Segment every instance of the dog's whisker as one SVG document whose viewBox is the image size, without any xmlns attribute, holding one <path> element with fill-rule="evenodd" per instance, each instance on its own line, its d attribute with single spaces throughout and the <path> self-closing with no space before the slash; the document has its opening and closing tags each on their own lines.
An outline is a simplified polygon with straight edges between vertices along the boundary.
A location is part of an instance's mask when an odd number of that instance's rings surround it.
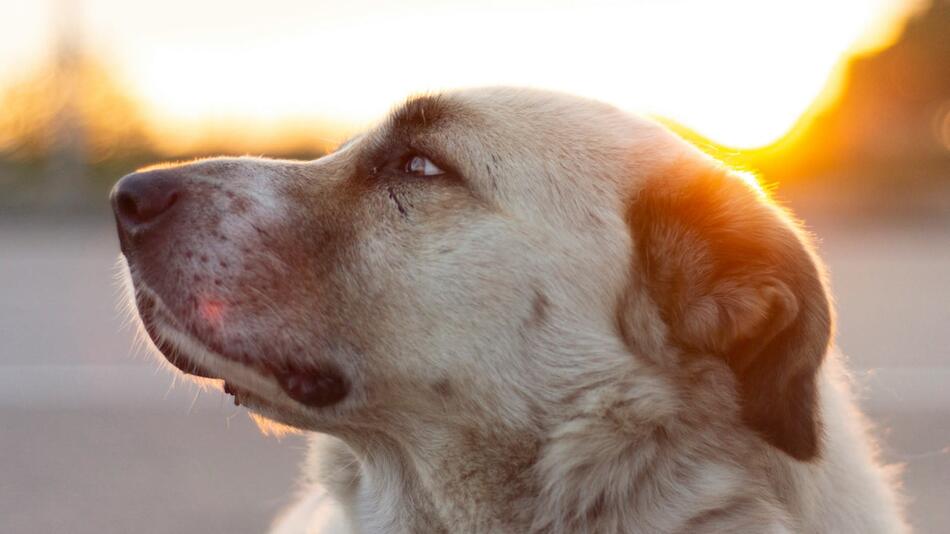
<svg viewBox="0 0 950 534">
<path fill-rule="evenodd" d="M 187 412 L 188 415 L 191 415 L 197 403 L 199 396 L 201 393 L 201 388 L 195 388 L 195 393 L 192 400 Z"/>
</svg>

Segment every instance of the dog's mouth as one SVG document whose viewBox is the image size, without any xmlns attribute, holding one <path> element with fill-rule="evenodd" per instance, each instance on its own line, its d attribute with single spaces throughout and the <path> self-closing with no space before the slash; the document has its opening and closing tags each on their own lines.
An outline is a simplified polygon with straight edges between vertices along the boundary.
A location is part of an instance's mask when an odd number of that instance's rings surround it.
<svg viewBox="0 0 950 534">
<path fill-rule="evenodd" d="M 136 302 L 145 331 L 168 362 L 184 373 L 198 377 L 223 381 L 223 392 L 234 396 L 235 404 L 242 404 L 242 399 L 251 398 L 259 400 L 264 396 L 257 393 L 245 382 L 259 382 L 247 379 L 250 374 L 277 384 L 285 395 L 297 403 L 314 408 L 321 408 L 335 405 L 345 398 L 349 390 L 348 383 L 340 371 L 331 366 L 311 367 L 304 368 L 282 363 L 278 365 L 268 363 L 266 359 L 259 361 L 231 355 L 219 344 L 206 342 L 183 325 L 163 307 L 159 298 L 147 290 L 136 289 Z"/>
</svg>

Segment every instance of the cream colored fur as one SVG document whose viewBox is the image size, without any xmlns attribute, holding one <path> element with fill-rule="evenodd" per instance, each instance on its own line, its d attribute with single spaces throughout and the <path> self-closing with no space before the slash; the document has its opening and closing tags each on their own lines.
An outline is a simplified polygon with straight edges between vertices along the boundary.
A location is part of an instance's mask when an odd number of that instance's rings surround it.
<svg viewBox="0 0 950 534">
<path fill-rule="evenodd" d="M 225 224 L 239 241 L 264 248 L 246 258 L 240 267 L 292 286 L 294 291 L 267 295 L 272 305 L 257 314 L 234 312 L 222 333 L 296 342 L 295 359 L 337 364 L 353 386 L 340 405 L 314 409 L 294 402 L 267 376 L 208 349 L 169 319 L 159 328 L 163 336 L 196 361 L 244 391 L 241 401 L 270 419 L 315 433 L 301 500 L 275 524 L 273 532 L 432 533 L 486 532 L 697 533 L 727 532 L 888 533 L 905 531 L 892 480 L 877 462 L 865 423 L 852 401 L 841 359 L 821 335 L 799 341 L 813 351 L 817 398 L 814 412 L 819 429 L 816 455 L 797 460 L 748 422 L 748 402 L 737 384 L 739 364 L 725 364 L 722 355 L 771 328 L 779 330 L 803 317 L 830 329 L 830 316 L 822 315 L 823 283 L 812 275 L 810 294 L 783 277 L 780 269 L 764 278 L 742 272 L 742 279 L 719 286 L 711 308 L 686 307 L 680 324 L 644 266 L 643 247 L 677 239 L 674 253 L 688 256 L 677 269 L 703 269 L 690 241 L 662 226 L 651 239 L 636 234 L 629 211 L 658 188 L 675 187 L 707 172 L 727 181 L 735 177 L 661 126 L 595 102 L 548 92 L 500 88 L 461 91 L 414 101 L 401 114 L 420 114 L 407 138 L 411 149 L 448 163 L 461 182 L 373 182 L 355 195 L 350 184 L 380 171 L 370 161 L 398 135 L 400 112 L 330 155 L 313 162 L 273 162 L 251 159 L 213 160 L 191 164 L 199 176 L 252 190 L 253 209 Z M 801 234 L 766 198 L 753 191 L 729 199 L 732 212 L 750 215 L 740 228 L 744 238 L 776 240 L 820 278 L 820 270 Z M 303 269 L 300 257 L 324 263 L 320 277 Z M 266 226 L 266 239 L 246 231 L 248 217 Z M 307 236 L 324 231 L 346 234 L 314 245 Z M 223 244 L 221 258 L 240 253 Z M 236 286 L 222 300 L 242 293 Z"/>
</svg>

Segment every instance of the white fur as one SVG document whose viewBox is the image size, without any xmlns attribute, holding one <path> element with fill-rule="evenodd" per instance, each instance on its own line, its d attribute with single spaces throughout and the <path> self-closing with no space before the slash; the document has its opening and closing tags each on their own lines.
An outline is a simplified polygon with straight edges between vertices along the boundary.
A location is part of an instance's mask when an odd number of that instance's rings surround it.
<svg viewBox="0 0 950 534">
<path fill-rule="evenodd" d="M 598 103 L 540 91 L 486 88 L 441 96 L 448 111 L 420 129 L 413 141 L 447 161 L 465 178 L 465 186 L 408 182 L 372 182 L 358 199 L 340 193 L 367 156 L 395 134 L 387 122 L 352 141 L 342 150 L 315 162 L 299 163 L 237 159 L 194 164 L 195 173 L 246 193 L 254 208 L 241 215 L 225 215 L 226 242 L 207 245 L 214 258 L 234 258 L 238 246 L 250 243 L 262 250 L 243 260 L 242 267 L 293 287 L 278 298 L 260 289 L 271 305 L 251 314 L 231 301 L 249 288 L 231 287 L 219 297 L 233 308 L 220 332 L 258 349 L 260 359 L 282 343 L 303 349 L 278 353 L 313 365 L 332 361 L 353 385 L 339 405 L 314 409 L 292 401 L 272 376 L 214 353 L 179 324 L 169 298 L 135 279 L 139 291 L 150 291 L 163 310 L 158 332 L 196 363 L 246 392 L 241 399 L 256 411 L 282 423 L 317 432 L 303 496 L 274 527 L 273 533 L 548 532 L 904 532 L 892 481 L 877 463 L 866 427 L 852 401 L 838 355 L 831 350 L 818 372 L 821 455 L 803 463 L 780 451 L 743 423 L 734 375 L 717 359 L 688 360 L 670 344 L 673 334 L 654 300 L 631 273 L 637 240 L 624 220 L 623 207 L 652 181 L 673 169 L 706 168 L 713 164 L 662 127 Z M 257 224 L 282 245 L 293 230 L 336 208 L 328 227 L 359 230 L 343 245 L 330 241 L 279 248 L 252 228 Z M 301 257 L 325 261 L 333 268 L 319 278 L 301 267 Z M 617 306 L 622 302 L 636 310 L 626 321 L 628 340 L 618 331 Z M 744 298 L 791 299 L 780 286 Z M 697 320 L 696 330 L 716 322 L 714 306 Z M 735 321 L 756 323 L 754 301 Z M 682 389 L 684 368 L 698 377 L 689 390 Z M 182 262 L 187 274 L 204 267 Z M 208 205 L 227 211 L 215 196 Z"/>
</svg>

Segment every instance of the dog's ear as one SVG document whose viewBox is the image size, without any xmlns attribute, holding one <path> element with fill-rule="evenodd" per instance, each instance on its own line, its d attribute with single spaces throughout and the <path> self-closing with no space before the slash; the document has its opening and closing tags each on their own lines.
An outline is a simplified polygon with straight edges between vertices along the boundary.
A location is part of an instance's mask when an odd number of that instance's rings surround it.
<svg viewBox="0 0 950 534">
<path fill-rule="evenodd" d="M 743 421 L 771 443 L 796 459 L 807 460 L 817 456 L 820 430 L 815 376 L 826 352 L 831 334 L 831 310 L 819 266 L 802 234 L 789 217 L 740 176 L 702 158 L 646 183 L 630 200 L 626 214 L 634 245 L 634 274 L 657 307 L 670 339 L 686 357 L 715 357 L 723 359 L 736 376 Z M 621 310 L 621 323 L 626 337 L 638 336 L 631 319 L 622 316 L 636 310 Z"/>
</svg>

